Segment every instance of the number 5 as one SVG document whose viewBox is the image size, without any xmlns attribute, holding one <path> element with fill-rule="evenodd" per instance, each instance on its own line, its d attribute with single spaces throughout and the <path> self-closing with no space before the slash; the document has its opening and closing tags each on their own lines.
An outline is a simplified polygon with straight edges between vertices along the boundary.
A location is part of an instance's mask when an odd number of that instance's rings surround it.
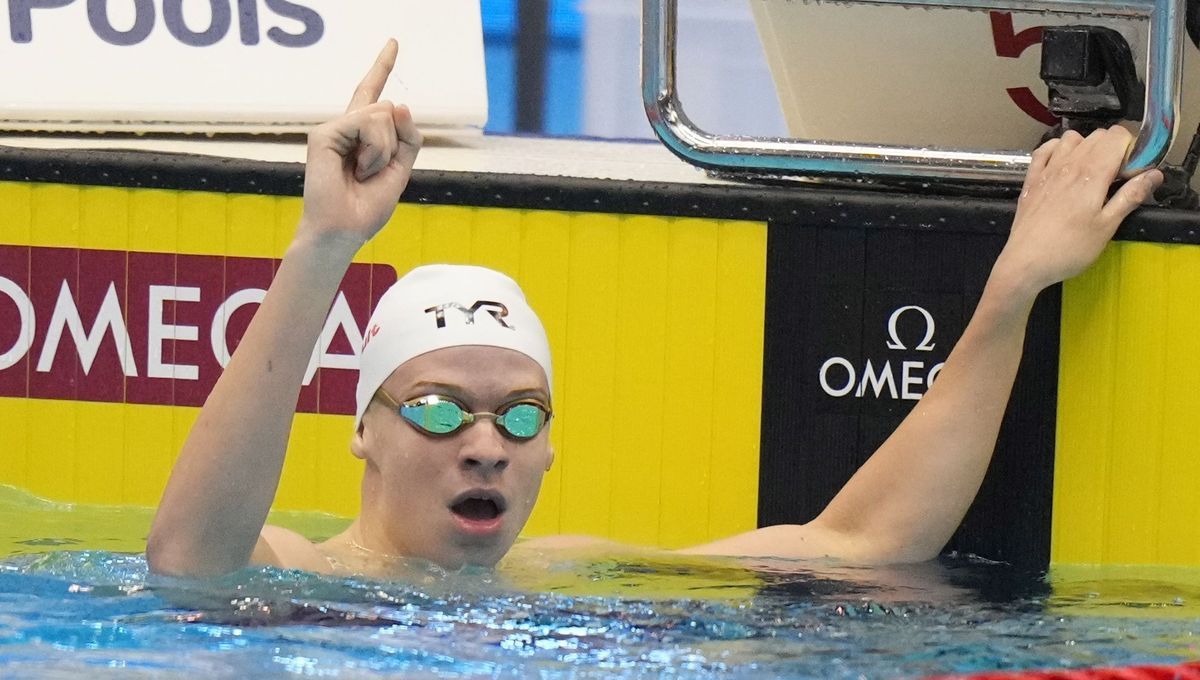
<svg viewBox="0 0 1200 680">
<path fill-rule="evenodd" d="M 1038 25 L 1015 34 L 1011 12 L 989 12 L 996 55 L 1003 58 L 1017 58 L 1028 48 L 1042 42 L 1043 27 Z M 1020 110 L 1032 118 L 1048 126 L 1052 126 L 1060 122 L 1028 87 L 1006 88 L 1007 94 Z"/>
</svg>

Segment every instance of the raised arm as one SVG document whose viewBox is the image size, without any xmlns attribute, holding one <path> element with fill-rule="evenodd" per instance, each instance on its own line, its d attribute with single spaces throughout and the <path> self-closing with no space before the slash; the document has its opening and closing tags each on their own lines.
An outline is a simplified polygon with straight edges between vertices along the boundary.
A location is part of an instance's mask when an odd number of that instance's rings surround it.
<svg viewBox="0 0 1200 680">
<path fill-rule="evenodd" d="M 296 234 L 264 299 L 231 360 L 206 401 L 177 459 L 148 537 L 147 558 L 153 571 L 178 575 L 206 575 L 224 573 L 245 566 L 255 550 L 278 485 L 302 379 L 335 293 L 356 251 L 388 221 L 407 182 L 422 140 L 406 107 L 377 101 L 395 62 L 398 47 L 390 40 L 355 92 L 345 115 L 314 129 L 309 135 L 302 216 Z"/>
<path fill-rule="evenodd" d="M 1033 156 L 1008 241 L 993 268 L 978 307 L 936 381 L 892 435 L 853 476 L 820 515 L 807 525 L 768 527 L 691 550 L 705 553 L 807 557 L 830 556 L 866 562 L 913 562 L 934 558 L 958 527 L 977 492 L 989 464 L 1022 353 L 1026 326 L 1035 297 L 1045 288 L 1080 273 L 1096 260 L 1122 220 L 1148 197 L 1163 178 L 1156 169 L 1129 181 L 1109 199 L 1108 190 L 1123 162 L 1131 135 L 1120 127 L 1097 131 L 1085 139 L 1072 132 L 1041 147 Z"/>
</svg>

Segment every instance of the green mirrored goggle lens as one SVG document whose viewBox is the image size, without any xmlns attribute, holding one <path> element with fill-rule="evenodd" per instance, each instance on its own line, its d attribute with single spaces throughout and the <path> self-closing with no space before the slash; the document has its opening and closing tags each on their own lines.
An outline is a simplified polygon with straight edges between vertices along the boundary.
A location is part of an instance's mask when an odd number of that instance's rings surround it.
<svg viewBox="0 0 1200 680">
<path fill-rule="evenodd" d="M 472 414 L 465 411 L 456 403 L 431 397 L 400 405 L 399 413 L 402 417 L 422 430 L 435 434 L 450 434 L 475 419 L 476 415 L 493 415 L 491 414 Z M 545 424 L 548 414 L 542 407 L 531 403 L 519 403 L 513 405 L 495 417 L 496 424 L 512 437 L 519 439 L 529 439 L 537 435 Z"/>
<path fill-rule="evenodd" d="M 545 422 L 545 412 L 535 404 L 521 403 L 512 406 L 497 418 L 497 423 L 514 437 L 522 439 L 532 438 L 538 434 Z"/>
<path fill-rule="evenodd" d="M 418 427 L 429 432 L 437 434 L 450 434 L 462 426 L 466 420 L 464 411 L 454 402 L 429 400 L 409 405 L 402 405 L 400 409 L 401 416 Z"/>
</svg>

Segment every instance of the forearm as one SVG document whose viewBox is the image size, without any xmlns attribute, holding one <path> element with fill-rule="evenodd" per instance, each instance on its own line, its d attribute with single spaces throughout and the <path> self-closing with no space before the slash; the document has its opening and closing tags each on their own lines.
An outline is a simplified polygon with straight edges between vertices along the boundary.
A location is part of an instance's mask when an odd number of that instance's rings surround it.
<svg viewBox="0 0 1200 680">
<path fill-rule="evenodd" d="M 773 555 L 796 557 L 833 556 L 860 562 L 910 562 L 934 558 L 957 528 L 975 496 L 989 464 L 1020 361 L 1029 314 L 1039 291 L 1085 270 L 1098 257 L 1122 220 L 1161 184 L 1162 174 L 1153 170 L 1128 181 L 1109 198 L 1108 189 L 1123 164 L 1131 137 L 1125 129 L 1115 126 L 1083 138 L 1071 131 L 1039 148 L 1031 158 L 1013 226 L 973 318 L 930 389 L 894 433 L 855 474 L 820 516 L 806 524 L 769 527 L 693 549 L 714 554 Z"/>
<path fill-rule="evenodd" d="M 971 320 L 935 382 L 894 433 L 855 474 L 816 522 L 850 537 L 864 557 L 880 561 L 917 561 L 934 557 L 957 528 L 975 496 L 988 467 L 1021 357 L 1026 325 L 1039 286 L 1029 284 L 1019 272 L 1008 269 L 999 261 Z"/>
<path fill-rule="evenodd" d="M 181 451 L 165 491 L 148 540 L 147 554 L 153 570 L 169 573 L 202 574 L 222 573 L 245 566 L 258 538 L 277 489 L 299 390 L 330 303 L 358 245 L 352 241 L 306 239 L 299 236 L 289 249 L 270 288 L 232 358 L 205 403 Z"/>
</svg>

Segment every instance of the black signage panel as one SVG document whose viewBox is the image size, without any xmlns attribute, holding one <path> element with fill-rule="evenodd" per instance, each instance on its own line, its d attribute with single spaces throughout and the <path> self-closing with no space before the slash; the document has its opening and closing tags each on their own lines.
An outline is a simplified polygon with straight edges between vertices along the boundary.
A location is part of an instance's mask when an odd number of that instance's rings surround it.
<svg viewBox="0 0 1200 680">
<path fill-rule="evenodd" d="M 957 232 L 947 223 L 932 231 L 773 223 L 769 226 L 759 524 L 803 523 L 816 516 L 862 463 L 886 439 L 929 388 L 972 314 L 994 261 L 1004 243 L 1004 235 L 973 230 Z M 1057 287 L 1038 298 L 1028 330 L 1025 355 L 989 473 L 974 506 L 947 548 L 1039 569 L 1048 563 L 1056 403 L 1060 295 Z"/>
</svg>

